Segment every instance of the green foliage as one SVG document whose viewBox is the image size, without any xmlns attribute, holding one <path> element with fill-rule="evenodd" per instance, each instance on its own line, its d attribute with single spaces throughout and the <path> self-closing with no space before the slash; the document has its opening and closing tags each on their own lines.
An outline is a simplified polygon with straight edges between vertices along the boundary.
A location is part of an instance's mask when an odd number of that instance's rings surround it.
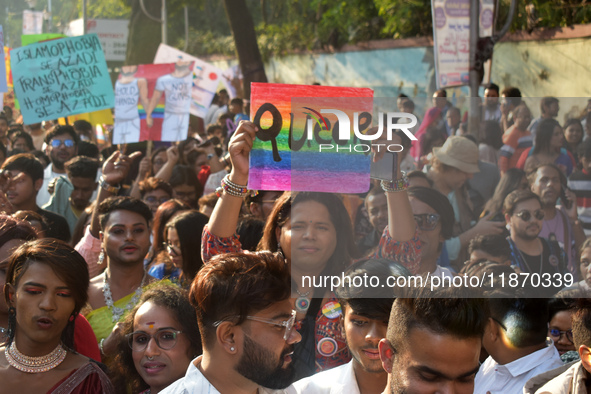
<svg viewBox="0 0 591 394">
<path fill-rule="evenodd" d="M 511 25 L 511 31 L 530 30 L 534 28 L 551 28 L 571 26 L 575 24 L 585 24 L 591 22 L 591 3 L 587 0 L 529 0 L 526 2 L 518 0 L 515 16 Z M 505 22 L 509 8 L 510 0 L 502 0 L 499 16 L 499 25 L 496 27 L 501 28 L 500 24 Z M 533 10 L 527 11 L 527 5 L 533 5 Z"/>
<path fill-rule="evenodd" d="M 384 27 L 381 32 L 390 38 L 404 38 L 422 36 L 432 36 L 432 26 L 431 1 L 415 0 L 373 0 L 377 8 L 380 16 L 384 21 Z"/>
<path fill-rule="evenodd" d="M 402 38 L 432 35 L 431 1 L 423 0 L 246 0 L 254 21 L 261 53 L 265 59 L 293 51 L 339 48 L 344 45 L 369 40 L 389 38 Z M 169 43 L 183 49 L 185 39 L 183 6 L 189 5 L 189 23 L 190 29 L 188 51 L 199 56 L 215 54 L 234 56 L 235 50 L 222 0 L 167 0 Z M 591 2 L 587 0 L 517 0 L 517 10 L 510 30 L 526 30 L 533 27 L 563 27 L 579 24 L 591 23 Z M 22 27 L 22 10 L 28 8 L 26 1 L 0 0 L 0 22 L 3 26 L 8 45 L 19 46 Z M 130 19 L 133 0 L 87 0 L 87 18 L 103 18 Z M 52 20 L 53 32 L 62 32 L 69 22 L 82 16 L 82 0 L 52 0 L 53 14 Z M 504 23 L 511 0 L 501 0 L 497 25 L 499 29 Z M 48 0 L 37 0 L 36 10 L 47 9 Z M 536 12 L 528 19 L 527 4 L 532 4 Z M 161 0 L 145 0 L 147 4 Z"/>
</svg>

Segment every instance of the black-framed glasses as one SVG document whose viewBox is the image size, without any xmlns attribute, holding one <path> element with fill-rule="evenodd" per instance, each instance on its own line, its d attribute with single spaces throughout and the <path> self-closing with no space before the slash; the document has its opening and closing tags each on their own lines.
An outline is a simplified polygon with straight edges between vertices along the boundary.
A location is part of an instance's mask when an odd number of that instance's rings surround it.
<svg viewBox="0 0 591 394">
<path fill-rule="evenodd" d="M 70 139 L 62 140 L 64 141 L 57 139 L 53 139 L 50 143 L 53 148 L 58 148 L 63 145 L 69 148 L 74 146 L 75 144 L 74 140 Z"/>
<path fill-rule="evenodd" d="M 430 213 L 423 214 L 417 214 L 413 215 L 416 222 L 419 227 L 421 231 L 429 231 L 434 230 L 439 222 L 440 218 L 440 214 Z"/>
<path fill-rule="evenodd" d="M 166 196 L 167 197 L 162 197 L 158 198 L 154 196 L 149 196 L 144 198 L 145 201 L 152 204 L 155 203 L 163 204 L 164 203 L 170 200 L 170 197 Z"/>
<path fill-rule="evenodd" d="M 543 210 L 540 209 L 533 212 L 527 210 L 523 210 L 519 212 L 514 214 L 514 215 L 518 217 L 522 220 L 526 222 L 530 220 L 533 217 L 538 220 L 543 220 L 545 215 Z"/>
<path fill-rule="evenodd" d="M 285 327 L 285 332 L 283 338 L 284 340 L 288 340 L 293 332 L 293 328 L 295 323 L 297 312 L 294 310 L 292 310 L 290 318 L 288 320 L 280 321 L 253 316 L 246 316 L 246 319 L 260 322 L 280 327 Z M 238 317 L 239 316 L 233 316 L 214 322 L 213 326 L 218 327 L 222 323 L 230 319 Z"/>
<path fill-rule="evenodd" d="M 181 247 L 177 246 L 164 242 L 163 245 L 169 253 L 173 253 L 174 255 L 179 256 L 181 255 L 180 248 Z"/>
<path fill-rule="evenodd" d="M 170 350 L 176 345 L 178 336 L 182 331 L 170 328 L 163 328 L 156 331 L 156 333 L 152 335 L 142 331 L 137 331 L 126 335 L 130 348 L 134 351 L 139 352 L 145 350 L 152 338 L 155 340 L 157 346 L 161 349 L 166 350 Z"/>
<path fill-rule="evenodd" d="M 572 329 L 571 329 L 564 331 L 554 328 L 550 329 L 549 328 L 549 333 L 551 337 L 552 337 L 555 342 L 559 341 L 563 334 L 564 335 L 565 335 L 567 339 L 570 343 L 574 343 L 573 338 Z"/>
</svg>

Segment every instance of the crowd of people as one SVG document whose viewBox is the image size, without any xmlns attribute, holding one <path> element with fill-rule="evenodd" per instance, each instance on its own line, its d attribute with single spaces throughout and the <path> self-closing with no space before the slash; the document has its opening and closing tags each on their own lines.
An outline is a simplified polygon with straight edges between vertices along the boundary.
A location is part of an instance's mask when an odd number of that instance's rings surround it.
<svg viewBox="0 0 591 394">
<path fill-rule="evenodd" d="M 414 132 L 416 142 L 397 131 L 387 143 L 403 145 L 392 180 L 372 181 L 370 191 L 361 195 L 248 189 L 249 158 L 259 127 L 248 120 L 248 104 L 220 90 L 207 114 L 203 130 L 189 128 L 189 139 L 166 146 L 99 146 L 90 123 L 22 125 L 9 106 L 0 117 L 0 286 L 5 290 L 0 302 L 0 392 L 63 393 L 439 393 L 587 393 L 591 380 L 591 239 L 591 99 L 583 114 L 558 121 L 559 100 L 550 96 L 540 100 L 541 117 L 534 119 L 517 88 L 487 85 L 480 115 L 482 122 L 478 136 L 468 133 L 465 114 L 448 100 L 445 90 L 437 90 Z M 398 111 L 415 112 L 413 99 L 402 95 L 397 100 Z"/>
</svg>

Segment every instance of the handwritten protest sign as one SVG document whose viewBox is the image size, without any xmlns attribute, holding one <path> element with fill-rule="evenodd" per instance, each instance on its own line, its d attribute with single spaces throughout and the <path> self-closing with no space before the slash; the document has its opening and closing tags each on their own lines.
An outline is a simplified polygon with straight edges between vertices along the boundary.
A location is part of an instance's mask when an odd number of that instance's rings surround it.
<svg viewBox="0 0 591 394">
<path fill-rule="evenodd" d="M 173 63 L 180 59 L 193 62 L 193 72 L 190 113 L 200 118 L 204 118 L 211 103 L 219 83 L 222 77 L 222 70 L 206 62 L 170 46 L 164 44 L 160 44 L 154 60 L 154 64 L 167 63 Z"/>
<path fill-rule="evenodd" d="M 115 87 L 115 121 L 113 135 L 113 144 L 119 144 L 137 142 L 146 140 L 157 141 L 180 141 L 187 138 L 189 123 L 189 111 L 191 100 L 192 70 L 192 62 L 180 60 L 176 63 L 164 64 L 152 64 L 132 66 L 124 66 Z"/>
<path fill-rule="evenodd" d="M 0 51 L 1 52 L 0 67 L 0 92 L 8 92 L 7 78 L 6 63 L 5 65 L 4 51 Z M 0 48 L 4 48 L 4 37 L 3 28 L 4 27 L 0 26 Z"/>
<path fill-rule="evenodd" d="M 259 128 L 250 156 L 250 166 L 248 188 L 258 190 L 281 190 L 356 193 L 366 192 L 369 188 L 370 157 L 362 150 L 356 151 L 352 146 L 355 142 L 354 137 L 344 142 L 335 137 L 338 129 L 336 116 L 327 114 L 319 116 L 322 109 L 334 109 L 342 111 L 353 121 L 355 112 L 360 113 L 368 112 L 371 119 L 373 90 L 365 88 L 355 88 L 253 83 L 251 87 L 251 118 Z M 333 149 L 321 149 L 320 144 L 331 145 Z"/>
<path fill-rule="evenodd" d="M 24 122 L 30 124 L 75 114 L 90 112 L 113 107 L 114 95 L 105 59 L 98 37 L 94 34 L 67 38 L 38 43 L 13 49 L 11 53 L 11 65 L 15 92 L 20 104 Z"/>
</svg>

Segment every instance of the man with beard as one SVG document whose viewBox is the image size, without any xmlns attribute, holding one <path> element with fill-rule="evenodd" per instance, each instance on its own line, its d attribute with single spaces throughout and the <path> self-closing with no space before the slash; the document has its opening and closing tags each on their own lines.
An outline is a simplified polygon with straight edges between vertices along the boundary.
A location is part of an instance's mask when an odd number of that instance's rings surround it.
<svg viewBox="0 0 591 394">
<path fill-rule="evenodd" d="M 566 273 L 566 263 L 564 257 L 564 253 L 560 247 L 538 236 L 542 228 L 542 223 L 545 216 L 540 199 L 537 195 L 528 190 L 517 190 L 512 192 L 505 198 L 504 205 L 505 219 L 510 228 L 510 235 L 507 239 L 511 248 L 511 266 L 519 272 L 527 273 L 538 276 L 542 279 L 542 275 L 546 273 L 553 275 L 557 273 L 562 275 Z M 559 281 L 551 282 L 551 287 L 538 287 L 532 290 L 539 295 L 551 296 L 561 288 Z"/>
<path fill-rule="evenodd" d="M 295 344 L 302 339 L 294 327 L 296 313 L 290 298 L 291 283 L 289 270 L 283 258 L 269 252 L 260 252 L 255 254 L 233 253 L 216 255 L 199 271 L 191 286 L 189 299 L 195 308 L 203 345 L 203 354 L 191 362 L 185 376 L 161 392 L 162 394 L 191 393 L 251 394 L 283 389 L 291 384 L 295 371 L 291 363 L 291 356 Z"/>
<path fill-rule="evenodd" d="M 528 176 L 532 191 L 540 198 L 544 214 L 544 218 L 539 236 L 545 238 L 552 244 L 558 244 L 566 252 L 568 272 L 574 274 L 574 279 L 577 280 L 577 252 L 585 241 L 586 237 L 578 216 L 576 195 L 566 187 L 567 181 L 560 169 L 553 164 L 543 164 Z M 561 200 L 561 206 L 556 206 L 559 196 Z M 560 195 L 564 188 L 564 198 Z"/>
<path fill-rule="evenodd" d="M 409 276 L 410 272 L 400 265 L 384 259 L 369 259 L 357 262 L 347 271 L 341 285 L 336 291 L 337 296 L 342 309 L 341 322 L 342 328 L 352 360 L 348 363 L 300 380 L 286 390 L 291 394 L 377 394 L 382 393 L 387 383 L 388 376 L 382 365 L 379 355 L 378 346 L 379 341 L 386 336 L 389 316 L 394 298 L 394 292 L 388 287 L 353 286 L 354 283 L 363 283 L 364 278 L 379 278 L 381 283 L 386 283 L 387 278 L 392 277 Z"/>
<path fill-rule="evenodd" d="M 437 288 L 432 292 L 428 281 L 426 286 L 410 289 L 404 298 L 397 298 L 394 302 L 391 313 L 386 337 L 379 342 L 378 348 L 383 367 L 388 374 L 388 382 L 383 394 L 425 394 L 444 393 L 465 394 L 473 392 L 475 376 L 479 369 L 479 358 L 484 330 L 488 315 L 488 303 L 483 298 L 472 298 L 476 296 L 472 289 L 450 288 Z"/>
<path fill-rule="evenodd" d="M 178 60 L 175 64 L 175 69 L 172 73 L 164 75 L 158 78 L 146 114 L 146 120 L 148 127 L 152 127 L 153 123 L 152 113 L 155 109 L 164 91 L 165 97 L 164 119 L 162 124 L 161 141 L 181 141 L 187 139 L 189 124 L 189 114 L 191 102 L 192 76 L 192 61 Z"/>
<path fill-rule="evenodd" d="M 79 138 L 73 127 L 68 125 L 56 126 L 47 133 L 45 138 L 46 148 L 46 153 L 52 163 L 45 168 L 43 178 L 43 183 L 36 197 L 37 205 L 42 206 L 48 203 L 51 196 L 48 189 L 50 182 L 54 179 L 60 176 L 66 176 L 65 163 L 78 154 L 78 144 Z"/>
<path fill-rule="evenodd" d="M 140 140 L 140 117 L 138 109 L 138 102 L 142 105 L 145 110 L 149 107 L 148 96 L 148 87 L 146 78 L 136 78 L 137 66 L 123 66 L 120 78 L 116 81 L 115 88 L 115 119 L 113 139 L 113 144 L 123 144 L 129 141 L 134 142 Z"/>
</svg>

